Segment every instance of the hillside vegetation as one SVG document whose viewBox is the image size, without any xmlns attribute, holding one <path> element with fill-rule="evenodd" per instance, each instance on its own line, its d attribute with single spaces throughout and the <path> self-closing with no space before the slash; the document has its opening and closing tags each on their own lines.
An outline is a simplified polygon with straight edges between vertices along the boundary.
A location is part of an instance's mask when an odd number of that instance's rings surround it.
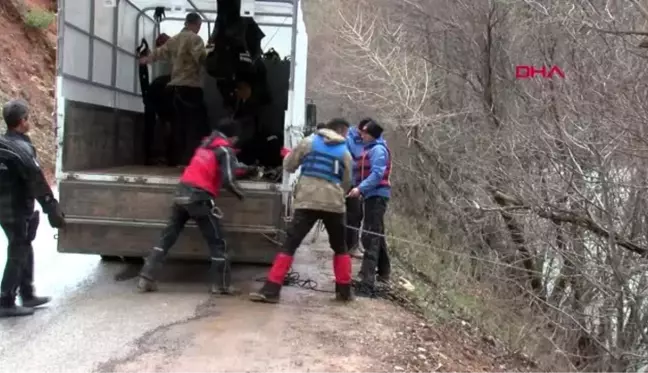
<svg viewBox="0 0 648 373">
<path fill-rule="evenodd" d="M 394 155 L 394 197 L 390 204 L 391 249 L 406 270 L 415 275 L 419 302 L 439 321 L 463 316 L 516 351 L 539 363 L 541 369 L 564 371 L 635 371 L 648 364 L 648 307 L 644 299 L 648 295 L 647 144 L 646 50 L 640 47 L 648 18 L 647 4 L 638 0 L 551 1 L 377 0 L 307 0 L 306 7 L 310 39 L 309 88 L 322 116 L 343 115 L 356 119 L 366 115 L 377 117 L 389 130 L 388 140 Z M 516 79 L 516 65 L 558 66 L 566 77 Z"/>
<path fill-rule="evenodd" d="M 6 0 L 0 2 L 0 104 L 11 98 L 24 98 L 30 103 L 32 112 L 30 118 L 32 127 L 31 137 L 36 146 L 41 163 L 51 179 L 53 172 L 56 152 L 55 141 L 54 108 L 56 49 L 56 17 L 54 12 L 56 5 L 55 0 Z"/>
</svg>

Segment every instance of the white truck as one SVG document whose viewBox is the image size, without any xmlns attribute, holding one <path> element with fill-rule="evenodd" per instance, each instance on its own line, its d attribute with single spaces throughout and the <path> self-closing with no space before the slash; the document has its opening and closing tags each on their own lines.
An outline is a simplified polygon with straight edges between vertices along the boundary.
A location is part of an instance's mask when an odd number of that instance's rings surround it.
<svg viewBox="0 0 648 373">
<path fill-rule="evenodd" d="M 201 35 L 206 41 L 212 30 L 218 10 L 216 0 L 59 0 L 56 99 L 56 133 L 58 144 L 56 172 L 61 205 L 67 216 L 68 226 L 58 234 L 58 252 L 96 254 L 104 258 L 145 256 L 149 248 L 156 243 L 159 232 L 166 222 L 173 191 L 182 169 L 170 167 L 146 166 L 143 159 L 144 108 L 138 77 L 138 64 L 135 50 L 143 37 L 152 45 L 161 32 L 172 36 L 182 28 L 185 14 L 195 11 L 203 17 Z M 284 226 L 291 213 L 290 201 L 294 176 L 284 174 L 281 183 L 246 181 L 240 182 L 248 198 L 243 202 L 224 192 L 217 202 L 223 213 L 224 230 L 233 261 L 269 264 L 278 250 Z M 306 110 L 306 75 L 308 40 L 299 0 L 241 0 L 241 16 L 252 17 L 266 35 L 262 42 L 263 50 L 273 48 L 279 53 L 290 57 L 288 82 L 284 82 L 287 105 L 280 123 L 274 124 L 283 127 L 285 147 L 292 148 L 305 134 L 306 112 L 314 112 L 313 105 Z M 190 224 L 172 253 L 172 257 L 188 259 L 205 257 L 206 247 L 196 227 Z M 154 9 L 165 6 L 166 17 L 158 22 L 154 18 Z M 206 100 L 210 105 L 209 89 L 205 88 Z M 152 66 L 151 76 L 155 78 L 156 66 Z M 206 85 L 215 83 L 206 78 Z"/>
</svg>

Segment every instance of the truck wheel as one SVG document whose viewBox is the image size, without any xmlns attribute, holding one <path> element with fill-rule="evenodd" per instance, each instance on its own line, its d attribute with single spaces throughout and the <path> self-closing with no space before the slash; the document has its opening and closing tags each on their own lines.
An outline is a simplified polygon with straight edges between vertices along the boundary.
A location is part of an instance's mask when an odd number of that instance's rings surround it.
<svg viewBox="0 0 648 373">
<path fill-rule="evenodd" d="M 121 261 L 121 257 L 117 256 L 105 255 L 101 255 L 101 260 L 105 262 L 116 262 Z"/>
<path fill-rule="evenodd" d="M 143 257 L 121 256 L 105 255 L 101 255 L 101 257 L 102 261 L 109 262 L 120 262 L 130 264 L 142 264 L 144 263 L 144 259 Z"/>
<path fill-rule="evenodd" d="M 144 264 L 145 258 L 141 257 L 126 256 L 121 259 L 126 263 L 131 264 Z"/>
</svg>

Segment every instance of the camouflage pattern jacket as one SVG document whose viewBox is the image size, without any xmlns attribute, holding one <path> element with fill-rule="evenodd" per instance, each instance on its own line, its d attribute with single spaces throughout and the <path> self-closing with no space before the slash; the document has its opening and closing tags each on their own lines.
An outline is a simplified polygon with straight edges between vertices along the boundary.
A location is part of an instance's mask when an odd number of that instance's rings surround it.
<svg viewBox="0 0 648 373">
<path fill-rule="evenodd" d="M 185 28 L 179 33 L 169 39 L 166 43 L 152 51 L 150 57 L 152 61 L 164 60 L 171 63 L 171 80 L 168 84 L 172 86 L 202 87 L 202 82 L 201 73 L 203 64 L 206 57 L 206 51 L 204 42 L 202 38 L 190 30 Z"/>
</svg>

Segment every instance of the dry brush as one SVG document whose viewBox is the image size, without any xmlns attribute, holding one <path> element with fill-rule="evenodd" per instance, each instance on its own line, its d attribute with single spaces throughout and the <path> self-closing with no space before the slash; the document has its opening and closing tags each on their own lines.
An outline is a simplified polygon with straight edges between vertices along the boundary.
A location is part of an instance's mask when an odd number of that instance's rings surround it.
<svg viewBox="0 0 648 373">
<path fill-rule="evenodd" d="M 496 299 L 502 313 L 526 322 L 508 342 L 525 342 L 525 351 L 550 369 L 604 371 L 635 370 L 647 364 L 648 318 L 646 271 L 648 267 L 647 128 L 646 52 L 639 47 L 648 21 L 648 12 L 639 0 L 622 1 L 444 0 L 355 0 L 310 0 L 307 5 L 311 42 L 311 90 L 325 113 L 351 115 L 371 114 L 386 124 L 395 161 L 394 196 L 391 208 L 393 218 L 409 228 L 390 233 L 432 243 L 407 250 L 409 263 L 423 272 L 439 269 L 439 259 L 473 286 L 481 299 Z M 516 80 L 515 65 L 556 65 L 566 72 L 566 78 Z"/>
</svg>

